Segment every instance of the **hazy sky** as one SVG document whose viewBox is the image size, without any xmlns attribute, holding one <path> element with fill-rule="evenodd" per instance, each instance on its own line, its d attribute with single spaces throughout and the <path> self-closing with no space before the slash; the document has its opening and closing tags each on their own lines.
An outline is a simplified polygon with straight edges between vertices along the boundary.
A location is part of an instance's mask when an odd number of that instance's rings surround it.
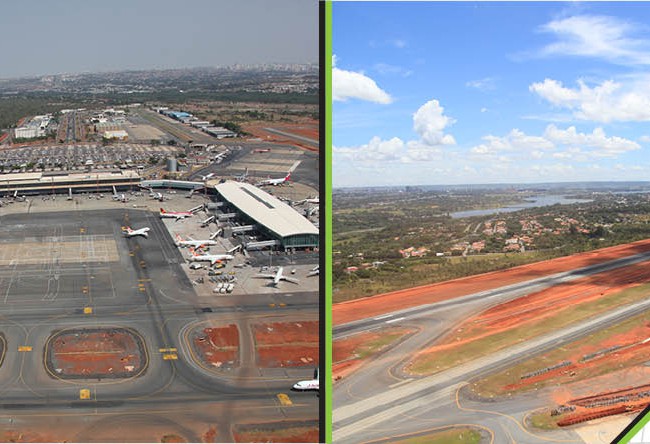
<svg viewBox="0 0 650 444">
<path fill-rule="evenodd" d="M 96 72 L 129 69 L 165 68 L 268 63 L 318 63 L 318 1 L 314 0 L 116 0 L 107 1 L 83 0 L 61 1 L 35 0 L 26 2 L 19 1 L 3 2 L 0 17 L 2 36 L 0 40 L 0 78 L 61 73 Z"/>
<path fill-rule="evenodd" d="M 336 57 L 333 78 L 333 186 L 377 185 L 550 182 L 600 180 L 650 180 L 650 7 L 649 3 L 587 2 L 506 2 L 360 3 L 337 2 L 333 3 L 333 51 Z"/>
</svg>

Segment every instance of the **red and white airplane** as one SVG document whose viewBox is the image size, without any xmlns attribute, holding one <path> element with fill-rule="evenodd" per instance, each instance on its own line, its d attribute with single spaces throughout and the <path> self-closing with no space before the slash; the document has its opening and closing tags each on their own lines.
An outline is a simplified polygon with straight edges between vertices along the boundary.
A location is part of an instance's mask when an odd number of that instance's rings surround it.
<svg viewBox="0 0 650 444">
<path fill-rule="evenodd" d="M 262 181 L 257 184 L 257 186 L 263 186 L 267 185 L 276 186 L 281 185 L 288 181 L 290 181 L 290 177 L 291 173 L 289 171 L 285 177 L 281 178 L 273 179 L 269 179 Z"/>
<path fill-rule="evenodd" d="M 142 236 L 146 238 L 148 238 L 148 231 L 151 229 L 148 227 L 144 227 L 140 229 L 134 230 L 130 227 L 126 226 L 128 227 L 122 227 L 122 231 L 126 236 L 127 237 Z"/>
<path fill-rule="evenodd" d="M 197 254 L 194 248 L 190 248 L 191 257 L 190 255 L 188 259 L 190 262 L 205 261 L 209 261 L 213 265 L 219 262 L 230 260 L 234 259 L 234 256 L 229 254 L 203 254 L 201 255 Z"/>
<path fill-rule="evenodd" d="M 177 235 L 176 238 L 177 240 L 176 245 L 182 247 L 189 247 L 198 248 L 204 246 L 211 246 L 218 245 L 216 241 L 210 239 L 206 240 L 195 240 L 190 237 L 186 240 L 179 235 Z"/>
<path fill-rule="evenodd" d="M 182 219 L 193 216 L 193 213 L 189 211 L 183 212 L 170 212 L 166 211 L 162 208 L 160 208 L 160 217 L 163 218 L 174 218 L 177 220 Z"/>
</svg>

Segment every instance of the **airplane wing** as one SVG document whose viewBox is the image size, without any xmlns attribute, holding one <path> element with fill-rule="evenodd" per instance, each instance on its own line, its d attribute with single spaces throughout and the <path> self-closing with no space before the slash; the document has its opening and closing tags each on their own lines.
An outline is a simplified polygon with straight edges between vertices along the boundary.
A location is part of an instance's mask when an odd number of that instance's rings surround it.
<svg viewBox="0 0 650 444">
<path fill-rule="evenodd" d="M 214 258 L 215 259 L 211 259 L 211 265 L 215 265 L 216 263 L 220 263 L 221 261 L 221 260 Z"/>
<path fill-rule="evenodd" d="M 282 279 L 295 284 L 299 284 L 299 281 L 296 279 L 288 277 L 282 276 L 281 280 Z"/>
<path fill-rule="evenodd" d="M 267 274 L 258 274 L 254 277 L 260 278 L 264 278 L 275 279 L 275 275 Z"/>
</svg>

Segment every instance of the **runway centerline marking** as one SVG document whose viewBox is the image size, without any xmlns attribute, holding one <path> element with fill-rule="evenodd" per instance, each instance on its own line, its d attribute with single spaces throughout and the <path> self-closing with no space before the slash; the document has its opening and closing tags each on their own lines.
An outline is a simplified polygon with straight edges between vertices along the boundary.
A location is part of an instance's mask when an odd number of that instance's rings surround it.
<svg viewBox="0 0 650 444">
<path fill-rule="evenodd" d="M 384 322 L 386 323 L 389 324 L 387 323 L 392 323 L 400 321 L 406 319 L 405 317 L 399 317 L 401 318 L 392 319 Z"/>
</svg>

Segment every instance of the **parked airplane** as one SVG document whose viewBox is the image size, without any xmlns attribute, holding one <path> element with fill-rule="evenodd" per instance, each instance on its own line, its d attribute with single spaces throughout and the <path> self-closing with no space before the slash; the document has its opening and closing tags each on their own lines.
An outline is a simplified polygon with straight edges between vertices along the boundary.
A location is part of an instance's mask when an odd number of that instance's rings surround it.
<svg viewBox="0 0 650 444">
<path fill-rule="evenodd" d="M 202 261 L 209 261 L 213 265 L 219 262 L 235 259 L 233 255 L 225 254 L 205 254 L 201 255 L 197 254 L 194 248 L 190 248 L 191 256 L 187 259 L 191 262 Z"/>
<path fill-rule="evenodd" d="M 285 280 L 289 282 L 291 282 L 295 284 L 299 284 L 299 281 L 297 280 L 283 275 L 283 267 L 279 267 L 277 272 L 275 273 L 277 274 L 259 274 L 255 276 L 257 277 L 270 279 L 274 280 L 273 281 L 272 285 L 277 285 L 281 280 Z"/>
<path fill-rule="evenodd" d="M 126 236 L 127 237 L 142 236 L 146 238 L 148 238 L 148 231 L 151 229 L 148 227 L 144 227 L 140 229 L 134 230 L 127 226 L 128 227 L 122 227 L 122 231 Z"/>
<path fill-rule="evenodd" d="M 170 212 L 166 211 L 162 208 L 160 208 L 160 217 L 163 218 L 175 218 L 176 220 L 183 219 L 187 217 L 192 217 L 193 213 L 189 211 L 183 212 Z"/>
<path fill-rule="evenodd" d="M 315 266 L 309 273 L 308 271 L 307 277 L 319 275 L 319 266 Z"/>
<path fill-rule="evenodd" d="M 215 176 L 215 173 L 210 173 L 204 176 L 201 176 L 201 180 L 204 181 L 206 181 Z"/>
<path fill-rule="evenodd" d="M 291 173 L 287 173 L 287 175 L 286 176 L 282 178 L 270 179 L 265 180 L 258 183 L 257 186 L 263 186 L 267 185 L 276 186 L 281 185 L 288 181 L 290 181 L 290 177 Z"/>
<path fill-rule="evenodd" d="M 305 203 L 309 203 L 317 205 L 319 205 L 319 197 L 315 197 L 313 198 L 307 198 L 297 202 L 297 204 Z"/>
<path fill-rule="evenodd" d="M 305 391 L 314 390 L 319 391 L 319 372 L 317 367 L 314 373 L 314 379 L 310 380 L 300 381 L 292 386 L 294 390 Z"/>
<path fill-rule="evenodd" d="M 128 199 L 124 193 L 120 194 L 117 193 L 115 186 L 113 186 L 113 200 L 124 202 L 127 202 L 128 200 Z"/>
<path fill-rule="evenodd" d="M 235 176 L 235 180 L 241 182 L 245 182 L 248 177 L 248 168 L 246 168 L 244 173 L 238 176 Z"/>
<path fill-rule="evenodd" d="M 195 240 L 188 236 L 188 240 L 184 240 L 179 234 L 176 237 L 177 240 L 176 245 L 182 247 L 189 247 L 198 248 L 204 246 L 208 246 L 217 245 L 217 242 L 213 240 Z"/>
</svg>

